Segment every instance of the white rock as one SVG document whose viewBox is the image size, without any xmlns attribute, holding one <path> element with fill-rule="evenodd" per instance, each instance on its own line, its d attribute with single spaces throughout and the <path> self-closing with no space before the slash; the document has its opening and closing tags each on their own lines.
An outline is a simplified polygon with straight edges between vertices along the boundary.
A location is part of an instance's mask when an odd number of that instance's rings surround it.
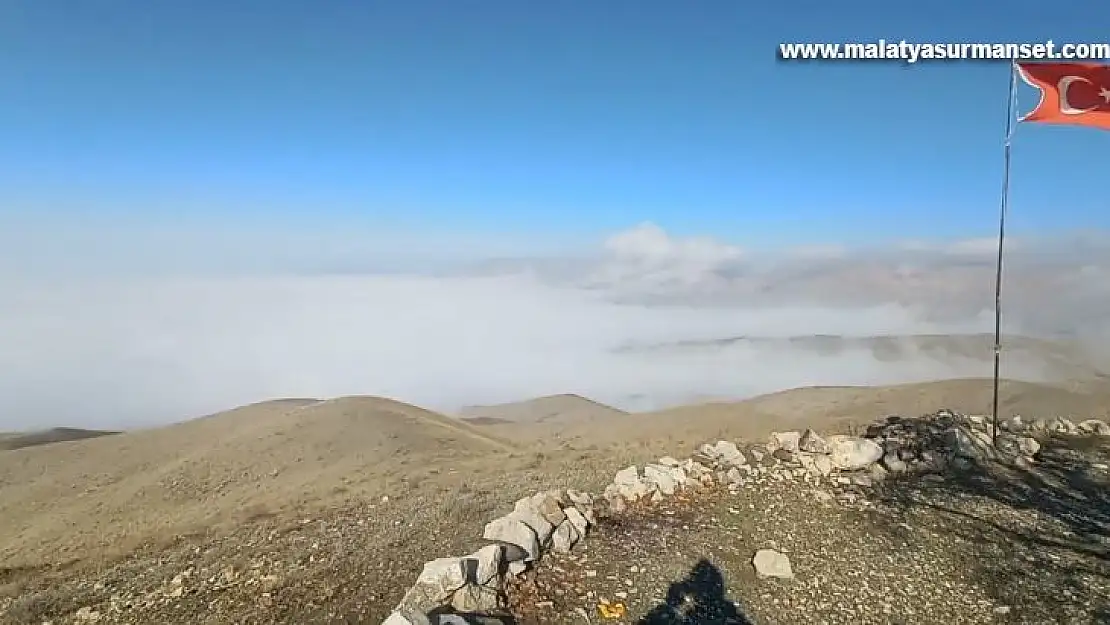
<svg viewBox="0 0 1110 625">
<path fill-rule="evenodd" d="M 526 507 L 517 509 L 507 515 L 510 518 L 520 521 L 532 529 L 540 545 L 542 546 L 547 544 L 553 531 L 555 526 L 546 519 L 536 510 Z"/>
<path fill-rule="evenodd" d="M 587 493 L 569 488 L 566 492 L 568 498 L 574 505 L 589 505 L 593 503 L 592 497 Z"/>
<path fill-rule="evenodd" d="M 423 614 L 449 603 L 454 592 L 466 584 L 465 570 L 461 558 L 441 558 L 426 562 L 416 582 L 404 596 L 396 609 L 405 614 Z"/>
<path fill-rule="evenodd" d="M 792 452 L 799 451 L 799 445 L 801 438 L 801 434 L 796 431 L 789 431 L 785 432 L 772 432 L 769 443 L 774 448 L 769 450 L 780 449 Z"/>
<path fill-rule="evenodd" d="M 489 544 L 466 557 L 470 562 L 467 566 L 467 572 L 470 577 L 469 581 L 481 585 L 489 583 L 500 571 L 505 549 L 502 544 Z"/>
<path fill-rule="evenodd" d="M 802 435 L 798 443 L 798 450 L 818 454 L 827 454 L 831 451 L 829 443 L 812 429 L 807 429 Z"/>
<path fill-rule="evenodd" d="M 834 467 L 841 470 L 860 470 L 868 467 L 883 457 L 883 448 L 872 440 L 859 437 L 840 435 L 834 435 L 827 438 L 831 451 L 829 457 Z"/>
<path fill-rule="evenodd" d="M 660 465 L 647 465 L 644 469 L 644 479 L 650 483 L 654 484 L 663 495 L 672 496 L 676 492 L 677 484 L 668 467 Z"/>
<path fill-rule="evenodd" d="M 1110 425 L 1104 421 L 1096 419 L 1091 419 L 1080 422 L 1077 426 L 1078 430 L 1085 433 L 1098 435 L 1101 436 L 1110 436 Z"/>
<path fill-rule="evenodd" d="M 642 479 L 637 479 L 634 483 L 622 484 L 618 485 L 618 491 L 621 497 L 629 501 L 635 501 L 643 497 L 647 496 L 655 491 L 654 484 L 650 484 Z"/>
<path fill-rule="evenodd" d="M 525 560 L 530 561 L 537 559 L 540 554 L 540 544 L 536 533 L 528 525 L 517 519 L 506 516 L 494 520 L 486 524 L 483 534 L 485 540 L 501 542 L 516 546 L 525 552 Z M 510 556 L 509 560 L 517 560 Z"/>
<path fill-rule="evenodd" d="M 469 584 L 455 591 L 452 597 L 451 605 L 456 611 L 467 613 L 478 613 L 496 610 L 499 606 L 499 597 L 497 589 L 491 587 Z"/>
<path fill-rule="evenodd" d="M 552 548 L 555 552 L 562 553 L 569 553 L 574 545 L 579 540 L 579 534 L 569 520 L 564 520 L 555 530 L 552 536 Z"/>
<path fill-rule="evenodd" d="M 734 443 L 730 441 L 719 440 L 713 448 L 714 449 L 715 457 L 728 464 L 744 464 L 746 460 L 743 455 Z"/>
<path fill-rule="evenodd" d="M 576 508 L 570 507 L 565 509 L 567 520 L 575 529 L 580 537 L 586 536 L 590 524 L 582 513 Z"/>
<path fill-rule="evenodd" d="M 998 448 L 1002 451 L 1014 455 L 1025 457 L 1033 457 L 1041 448 L 1040 443 L 1031 437 L 1021 436 L 1008 433 L 1000 433 L 997 440 Z"/>
<path fill-rule="evenodd" d="M 424 614 L 417 614 L 405 615 L 398 611 L 393 611 L 382 623 L 382 625 L 431 625 L 430 621 Z"/>
<path fill-rule="evenodd" d="M 563 511 L 563 499 L 558 491 L 545 491 L 532 496 L 530 500 L 534 509 L 546 520 L 555 527 L 564 521 L 566 517 Z"/>
<path fill-rule="evenodd" d="M 770 577 L 788 579 L 793 579 L 794 576 L 789 558 L 785 555 L 777 551 L 770 549 L 762 549 L 757 551 L 753 558 L 752 563 L 758 576 L 763 577 Z"/>
<path fill-rule="evenodd" d="M 613 483 L 619 486 L 626 485 L 633 485 L 639 483 L 640 479 L 639 472 L 637 466 L 633 465 L 617 472 L 614 478 Z"/>
</svg>

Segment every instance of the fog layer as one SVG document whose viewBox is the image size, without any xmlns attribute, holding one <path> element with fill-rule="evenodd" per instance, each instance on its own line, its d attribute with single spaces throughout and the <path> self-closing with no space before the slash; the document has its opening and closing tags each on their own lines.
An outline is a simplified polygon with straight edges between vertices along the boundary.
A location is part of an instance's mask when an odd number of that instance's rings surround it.
<svg viewBox="0 0 1110 625">
<path fill-rule="evenodd" d="M 586 255 L 490 261 L 474 250 L 471 263 L 455 259 L 433 271 L 380 273 L 354 263 L 347 267 L 266 267 L 264 246 L 238 254 L 263 259 L 251 272 L 222 272 L 209 254 L 203 271 L 190 272 L 186 256 L 169 271 L 122 271 L 118 257 L 100 270 L 92 257 L 81 272 L 4 271 L 0 318 L 0 429 L 29 429 L 52 426 L 127 427 L 165 423 L 269 398 L 295 396 L 382 395 L 449 412 L 461 406 L 513 401 L 546 394 L 577 393 L 627 409 L 655 408 L 705 398 L 736 398 L 801 385 L 879 384 L 991 373 L 983 358 L 904 352 L 893 360 L 852 345 L 829 352 L 785 341 L 715 341 L 729 337 L 854 336 L 990 332 L 993 268 L 976 245 L 942 251 L 894 248 L 874 254 L 829 249 L 755 254 L 713 239 L 676 239 L 651 225 L 618 234 Z M 1017 286 L 1010 331 L 1086 329 L 1093 337 L 1102 329 L 1089 305 L 1070 317 L 1064 304 L 1050 314 L 1030 315 Z M 1090 262 L 1060 267 L 1029 259 L 1026 279 L 1069 281 L 1070 276 L 1102 271 Z M 1014 362 L 1008 374 L 1038 378 L 1038 367 Z M 1101 306 L 1103 285 L 1072 294 Z M 701 342 L 697 349 L 666 347 Z"/>
</svg>

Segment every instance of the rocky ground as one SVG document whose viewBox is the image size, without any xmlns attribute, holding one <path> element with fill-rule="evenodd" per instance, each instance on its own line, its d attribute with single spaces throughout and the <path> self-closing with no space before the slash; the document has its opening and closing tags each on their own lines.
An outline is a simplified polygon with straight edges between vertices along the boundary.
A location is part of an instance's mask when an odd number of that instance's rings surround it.
<svg viewBox="0 0 1110 625">
<path fill-rule="evenodd" d="M 570 554 L 552 553 L 511 583 L 506 595 L 517 623 L 940 623 L 1110 623 L 1110 440 L 1065 422 L 1039 424 L 1036 440 L 1006 433 L 1003 446 L 1014 452 L 1000 456 L 984 448 L 984 424 L 954 432 L 952 414 L 926 420 L 896 420 L 869 431 L 888 453 L 865 471 L 832 471 L 800 448 L 820 447 L 819 438 L 779 439 L 772 454 L 763 443 L 743 446 L 746 471 L 718 471 L 709 485 L 613 508 Z M 380 623 L 414 579 L 425 559 L 479 548 L 482 525 L 502 503 L 549 485 L 539 472 L 518 483 L 473 485 L 452 495 L 460 504 L 444 518 L 421 518 L 427 502 L 394 500 L 363 502 L 298 518 L 259 518 L 228 535 L 188 536 L 167 547 L 143 549 L 119 561 L 92 566 L 30 570 L 0 569 L 0 623 L 17 625 L 205 623 Z M 570 484 L 590 479 L 567 469 Z M 752 558 L 762 549 L 762 557 L 758 574 Z"/>
<path fill-rule="evenodd" d="M 519 623 L 576 623 L 600 620 L 618 623 L 884 623 L 1110 623 L 1110 445 L 1105 437 L 1076 437 L 1058 432 L 1046 437 L 1030 462 L 965 457 L 943 471 L 896 474 L 834 475 L 815 480 L 806 472 L 778 468 L 752 475 L 728 489 L 719 486 L 649 504 L 639 503 L 601 522 L 583 549 L 566 556 L 553 555 L 510 586 L 513 609 Z M 762 549 L 770 562 L 758 562 L 768 575 L 758 574 L 752 558 Z"/>
</svg>

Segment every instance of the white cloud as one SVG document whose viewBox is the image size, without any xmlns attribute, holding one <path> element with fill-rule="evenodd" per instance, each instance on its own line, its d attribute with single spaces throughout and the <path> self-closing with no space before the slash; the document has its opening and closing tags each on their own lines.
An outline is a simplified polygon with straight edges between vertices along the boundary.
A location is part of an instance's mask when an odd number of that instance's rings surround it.
<svg viewBox="0 0 1110 625">
<path fill-rule="evenodd" d="M 742 256 L 742 252 L 738 247 L 721 242 L 708 237 L 673 237 L 657 225 L 650 223 L 644 223 L 626 231 L 618 233 L 608 238 L 604 243 L 604 248 L 618 259 L 651 263 L 667 263 L 692 264 L 700 266 L 711 267 L 736 260 Z"/>
<path fill-rule="evenodd" d="M 707 237 L 673 237 L 655 224 L 645 223 L 614 235 L 603 242 L 603 249 L 606 254 L 600 265 L 588 278 L 588 282 L 596 286 L 618 287 L 631 291 L 650 291 L 676 286 L 696 286 L 720 282 L 720 273 L 744 258 L 741 248 Z"/>
</svg>

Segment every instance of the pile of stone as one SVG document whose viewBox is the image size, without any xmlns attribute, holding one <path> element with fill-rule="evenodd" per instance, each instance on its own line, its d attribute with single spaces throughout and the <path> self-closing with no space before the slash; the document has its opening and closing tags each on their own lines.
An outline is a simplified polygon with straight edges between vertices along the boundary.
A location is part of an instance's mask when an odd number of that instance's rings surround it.
<svg viewBox="0 0 1110 625">
<path fill-rule="evenodd" d="M 680 461 L 670 457 L 663 457 L 656 463 L 647 464 L 641 471 L 636 465 L 630 466 L 617 472 L 612 483 L 606 488 L 603 494 L 609 505 L 609 511 L 615 513 L 623 511 L 626 502 L 635 502 L 641 500 L 659 502 L 666 496 L 672 496 L 679 490 L 712 484 L 712 470 L 692 459 Z"/>
<path fill-rule="evenodd" d="M 1075 436 L 1093 435 L 1098 436 L 1110 436 L 1110 423 L 1097 419 L 1089 419 L 1076 423 L 1064 417 L 1057 417 L 1049 419 L 1041 418 L 1027 422 L 1019 415 L 999 423 L 999 429 L 1016 434 L 1024 434 L 1033 436 L 1048 434 L 1061 434 Z"/>
<path fill-rule="evenodd" d="M 1040 446 L 1031 429 L 1022 426 L 1020 418 L 1002 423 L 996 436 L 988 417 L 976 415 L 962 415 L 945 409 L 933 414 L 910 420 L 892 415 L 883 422 L 868 427 L 867 436 L 883 448 L 882 465 L 886 470 L 896 473 L 915 472 L 937 473 L 952 469 L 966 468 L 970 463 L 985 460 L 999 460 L 1022 464 L 1033 463 Z"/>
<path fill-rule="evenodd" d="M 383 625 L 422 625 L 433 622 L 430 616 L 439 612 L 478 613 L 495 613 L 504 606 L 504 585 L 507 580 L 522 573 L 549 551 L 568 553 L 587 533 L 596 522 L 592 496 L 572 489 L 565 491 L 543 491 L 517 501 L 513 511 L 486 524 L 482 537 L 492 543 L 466 556 L 441 558 L 426 563 L 416 582 L 386 620 Z M 446 622 L 444 618 L 438 618 L 436 622 Z"/>
<path fill-rule="evenodd" d="M 637 502 L 657 503 L 681 490 L 696 490 L 714 484 L 720 484 L 735 492 L 754 479 L 769 477 L 779 481 L 800 478 L 808 482 L 839 478 L 836 473 L 867 471 L 883 457 L 883 449 L 874 441 L 861 437 L 838 435 L 823 437 L 810 429 L 803 432 L 774 432 L 766 444 L 749 446 L 743 451 L 734 442 L 723 440 L 702 445 L 692 457 L 681 461 L 668 456 L 642 467 L 631 466 L 619 471 L 603 494 L 611 512 L 619 513 L 629 504 Z"/>
</svg>

